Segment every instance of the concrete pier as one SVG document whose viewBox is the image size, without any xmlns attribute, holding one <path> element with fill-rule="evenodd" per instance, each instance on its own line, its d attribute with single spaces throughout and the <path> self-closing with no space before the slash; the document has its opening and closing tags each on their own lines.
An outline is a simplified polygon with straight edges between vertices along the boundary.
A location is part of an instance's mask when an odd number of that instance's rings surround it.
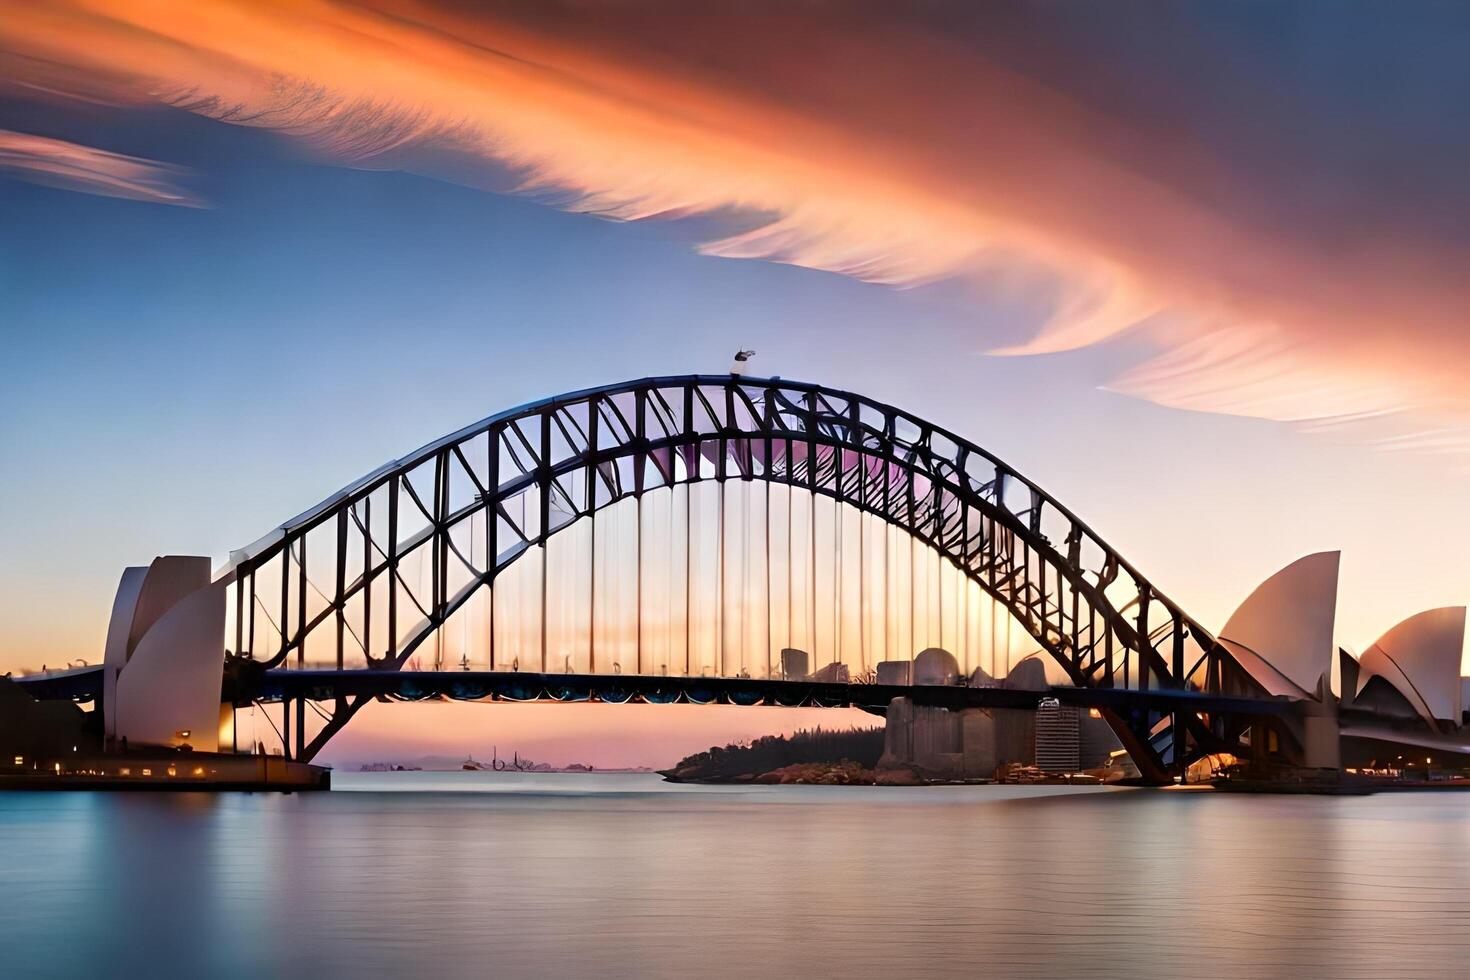
<svg viewBox="0 0 1470 980">
<path fill-rule="evenodd" d="M 277 756 L 156 750 L 141 750 L 132 752 L 29 759 L 17 755 L 0 773 L 0 789 L 48 790 L 275 791 L 306 791 L 330 789 L 330 769 Z"/>
</svg>

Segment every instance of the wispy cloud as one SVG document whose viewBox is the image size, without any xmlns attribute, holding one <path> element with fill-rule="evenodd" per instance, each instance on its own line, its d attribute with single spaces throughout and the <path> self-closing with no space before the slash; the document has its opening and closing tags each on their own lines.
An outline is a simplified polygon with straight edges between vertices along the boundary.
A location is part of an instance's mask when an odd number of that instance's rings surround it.
<svg viewBox="0 0 1470 980">
<path fill-rule="evenodd" d="M 1342 175 L 1285 179 L 1265 193 L 1218 155 L 1158 114 L 1107 111 L 1060 68 L 1044 78 L 1012 64 L 1026 39 L 1007 45 L 886 5 L 500 3 L 474 6 L 391 0 L 173 4 L 157 0 L 80 0 L 16 5 L 0 21 L 0 46 L 115 86 L 223 120 L 296 134 L 339 162 L 432 168 L 428 147 L 450 146 L 519 172 L 525 192 L 556 191 L 569 207 L 625 219 L 736 210 L 762 217 L 753 229 L 703 246 L 708 254 L 789 262 L 901 287 L 948 279 L 1020 283 L 1049 297 L 1030 337 L 989 337 L 977 323 L 977 347 L 1015 356 L 1077 349 L 1135 329 L 1155 344 L 1159 356 L 1111 383 L 1117 391 L 1179 407 L 1297 421 L 1387 415 L 1432 427 L 1470 422 L 1470 396 L 1461 380 L 1470 363 L 1470 249 L 1465 241 L 1434 235 L 1365 195 L 1344 194 L 1331 228 L 1315 227 L 1280 208 Z"/>
<path fill-rule="evenodd" d="M 27 181 L 85 193 L 172 205 L 199 206 L 200 200 L 177 183 L 184 172 L 179 168 L 155 161 L 116 153 L 67 141 L 0 129 L 0 173 Z"/>
</svg>

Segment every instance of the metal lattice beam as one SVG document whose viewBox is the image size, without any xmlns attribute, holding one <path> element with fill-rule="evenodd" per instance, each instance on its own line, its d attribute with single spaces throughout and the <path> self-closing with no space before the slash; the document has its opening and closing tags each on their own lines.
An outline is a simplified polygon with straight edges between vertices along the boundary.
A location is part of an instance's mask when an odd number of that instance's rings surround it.
<svg viewBox="0 0 1470 980">
<path fill-rule="evenodd" d="M 339 668 L 351 642 L 374 669 L 397 670 L 473 595 L 557 531 L 614 503 L 659 489 L 708 480 L 761 480 L 807 490 L 874 515 L 926 543 L 1006 609 L 1080 688 L 1193 690 L 1224 696 L 1264 695 L 1223 646 L 1062 504 L 989 452 L 941 427 L 854 393 L 790 381 L 722 376 L 655 377 L 546 399 L 487 418 L 377 470 L 233 556 L 236 675 L 304 661 L 307 640 L 329 630 Z M 1143 768 L 1162 773 L 1206 752 L 1234 749 L 1248 723 L 1222 715 L 1146 708 L 1112 716 L 1115 729 Z M 405 581 L 401 569 L 406 557 L 426 555 L 431 575 L 427 589 Z M 341 725 L 336 721 L 300 752 L 312 753 Z M 475 521 L 483 521 L 483 555 L 475 550 Z M 343 722 L 361 705 L 338 701 Z M 372 623 L 386 623 L 379 644 Z M 406 614 L 419 622 L 402 630 Z"/>
</svg>

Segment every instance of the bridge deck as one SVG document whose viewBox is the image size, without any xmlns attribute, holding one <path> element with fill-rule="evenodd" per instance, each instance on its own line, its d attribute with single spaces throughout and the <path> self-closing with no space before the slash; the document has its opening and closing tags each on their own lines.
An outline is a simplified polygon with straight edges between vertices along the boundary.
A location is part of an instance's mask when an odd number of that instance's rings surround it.
<svg viewBox="0 0 1470 980">
<path fill-rule="evenodd" d="M 908 697 L 918 704 L 950 708 L 1035 708 L 1040 699 L 1051 697 L 1066 705 L 1085 707 L 1284 715 L 1293 703 L 1286 699 L 1227 698 L 1171 689 L 1134 690 L 1055 687 L 1037 690 L 939 685 L 889 685 L 727 677 L 689 677 L 616 674 L 547 674 L 530 672 L 331 670 L 275 670 L 266 671 L 258 692 L 262 700 L 306 698 L 320 700 L 353 695 L 383 696 L 413 700 L 439 697 L 462 700 L 643 702 L 838 707 L 884 710 L 893 698 Z"/>
<path fill-rule="evenodd" d="M 304 698 L 322 701 L 357 695 L 415 700 L 438 698 L 473 700 L 673 703 L 845 707 L 883 711 L 893 698 L 906 697 L 921 705 L 951 708 L 1035 708 L 1041 699 L 1051 697 L 1066 705 L 1085 708 L 1144 709 L 1284 716 L 1294 703 L 1288 699 L 1222 697 L 1174 689 L 1090 689 L 1059 686 L 1036 690 L 950 685 L 889 685 L 747 678 L 469 671 L 301 670 L 275 669 L 265 671 L 251 697 L 263 701 Z M 100 696 L 103 670 L 99 666 L 15 679 L 36 699 L 89 700 Z"/>
<path fill-rule="evenodd" d="M 35 700 L 64 700 L 89 701 L 101 696 L 103 683 L 103 669 L 101 665 L 88 666 L 15 677 L 11 678 Z"/>
</svg>

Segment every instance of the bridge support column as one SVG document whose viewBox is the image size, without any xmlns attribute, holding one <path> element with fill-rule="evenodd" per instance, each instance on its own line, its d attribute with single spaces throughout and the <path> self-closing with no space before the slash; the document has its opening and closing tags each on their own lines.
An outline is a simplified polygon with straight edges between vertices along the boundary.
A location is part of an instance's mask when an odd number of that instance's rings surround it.
<svg viewBox="0 0 1470 980">
<path fill-rule="evenodd" d="M 1341 742 L 1339 716 L 1339 702 L 1330 689 L 1328 678 L 1324 676 L 1320 682 L 1318 692 L 1319 700 L 1302 702 L 1299 715 L 1293 719 L 1293 727 L 1298 729 L 1303 752 L 1302 764 L 1308 768 L 1341 769 Z"/>
</svg>

